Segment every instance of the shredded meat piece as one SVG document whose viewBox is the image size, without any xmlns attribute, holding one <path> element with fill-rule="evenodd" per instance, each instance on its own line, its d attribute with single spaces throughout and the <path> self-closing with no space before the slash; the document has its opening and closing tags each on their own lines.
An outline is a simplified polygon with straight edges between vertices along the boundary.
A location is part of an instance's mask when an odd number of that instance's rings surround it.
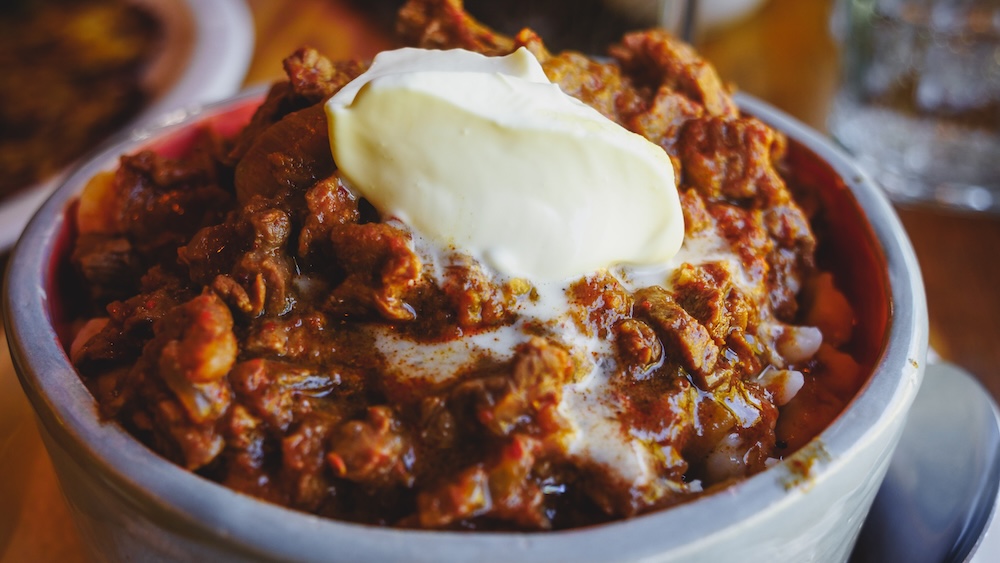
<svg viewBox="0 0 1000 563">
<path fill-rule="evenodd" d="M 444 425 L 447 434 L 442 438 L 435 434 L 429 437 L 435 441 L 449 441 L 454 438 L 453 432 L 461 430 L 459 424 L 473 424 L 482 428 L 494 436 L 501 437 L 520 432 L 529 432 L 541 436 L 553 434 L 566 426 L 557 410 L 562 393 L 562 386 L 571 380 L 573 369 L 572 361 L 566 351 L 542 338 L 536 337 L 520 345 L 511 369 L 487 373 L 460 383 L 450 390 L 445 398 L 432 396 L 425 400 L 427 427 Z M 456 422 L 456 414 L 469 413 Z"/>
<path fill-rule="evenodd" d="M 235 361 L 237 349 L 236 339 L 232 332 L 233 322 L 228 308 L 212 294 L 205 294 L 171 310 L 154 327 L 155 336 L 154 341 L 163 340 L 158 363 L 160 373 L 168 382 L 215 383 L 224 378 Z"/>
<path fill-rule="evenodd" d="M 177 250 L 179 261 L 187 266 L 192 279 L 211 287 L 230 304 L 246 315 L 254 317 L 264 314 L 281 315 L 291 308 L 289 283 L 294 266 L 286 248 L 290 233 L 290 219 L 285 211 L 271 206 L 274 202 L 261 198 L 254 198 L 238 213 L 231 214 L 226 222 L 202 229 L 192 237 L 188 244 Z"/>
<path fill-rule="evenodd" d="M 81 346 L 76 355 L 75 362 L 80 365 L 91 363 L 116 365 L 122 362 L 134 361 L 140 356 L 145 341 L 153 336 L 153 324 L 184 299 L 184 293 L 168 285 L 145 293 L 141 293 L 123 301 L 116 301 L 109 304 L 106 309 L 109 320 L 100 331 Z"/>
<path fill-rule="evenodd" d="M 641 102 L 634 91 L 623 87 L 626 81 L 617 65 L 598 62 L 579 53 L 569 52 L 553 55 L 546 53 L 539 58 L 548 78 L 568 94 L 585 101 L 607 117 L 614 119 L 637 112 Z M 531 37 L 536 41 L 527 45 L 533 52 L 544 49 L 539 38 Z"/>
<path fill-rule="evenodd" d="M 601 338 L 607 338 L 616 324 L 621 320 L 629 317 L 633 304 L 633 296 L 623 288 L 618 280 L 609 275 L 588 277 L 574 284 L 570 289 L 574 299 L 586 309 L 587 317 L 584 322 L 590 332 Z"/>
<path fill-rule="evenodd" d="M 332 62 L 312 48 L 302 47 L 284 60 L 284 67 L 290 80 L 274 83 L 263 103 L 257 108 L 248 125 L 237 136 L 233 146 L 222 161 L 231 167 L 240 161 L 262 134 L 286 115 L 315 105 L 324 101 L 352 79 L 362 73 L 368 65 L 359 61 L 348 61 Z"/>
<path fill-rule="evenodd" d="M 151 405 L 149 412 L 138 415 L 141 419 L 145 419 L 148 413 L 153 418 L 143 425 L 136 419 L 132 422 L 140 427 L 144 426 L 148 429 L 159 428 L 156 438 L 157 449 L 168 454 L 187 469 L 196 470 L 209 464 L 222 452 L 225 445 L 223 437 L 216 432 L 213 425 L 197 424 L 188 417 L 189 411 L 182 406 L 180 402 L 164 395 L 158 397 L 144 392 L 144 398 Z M 213 396 L 208 393 L 198 393 L 201 400 L 227 400 L 222 396 Z"/>
<path fill-rule="evenodd" d="M 189 419 L 200 426 L 218 420 L 229 406 L 231 390 L 226 376 L 236 359 L 237 341 L 232 331 L 233 323 L 229 309 L 213 294 L 207 293 L 172 309 L 154 324 L 154 338 L 144 349 L 143 356 L 155 363 L 156 374 L 170 389 L 183 407 Z"/>
<path fill-rule="evenodd" d="M 232 401 L 232 392 L 226 375 L 235 360 L 237 345 L 232 329 L 232 319 L 227 308 L 213 295 L 209 293 L 172 307 L 152 324 L 152 337 L 142 350 L 142 354 L 119 384 L 120 390 L 129 397 L 119 405 L 139 431 L 152 433 L 158 448 L 190 469 L 196 469 L 210 463 L 223 449 L 225 442 L 215 429 L 215 425 L 226 413 Z M 97 341 L 110 336 L 120 324 L 113 318 Z M 148 410 L 136 409 L 139 404 L 148 405 Z"/>
<path fill-rule="evenodd" d="M 716 263 L 695 267 L 684 264 L 674 275 L 675 299 L 683 308 L 708 330 L 716 344 L 722 345 L 730 331 L 730 321 L 732 317 L 727 309 L 727 299 L 733 288 L 730 271 L 723 264 Z"/>
</svg>

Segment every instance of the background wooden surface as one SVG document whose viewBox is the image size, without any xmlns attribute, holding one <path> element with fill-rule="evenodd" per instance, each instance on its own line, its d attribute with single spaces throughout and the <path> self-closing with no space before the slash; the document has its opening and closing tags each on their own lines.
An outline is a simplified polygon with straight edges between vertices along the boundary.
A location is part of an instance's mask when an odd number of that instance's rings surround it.
<svg viewBox="0 0 1000 563">
<path fill-rule="evenodd" d="M 1000 396 L 1000 217 L 963 215 L 931 210 L 901 209 L 899 213 L 910 235 L 921 264 L 928 295 L 932 344 L 942 356 L 973 372 L 995 396 Z M 837 48 L 827 29 L 832 0 L 771 0 L 756 13 L 742 21 L 698 38 L 698 48 L 715 64 L 721 75 L 744 91 L 764 99 L 819 130 L 825 130 L 825 116 L 837 82 Z M 0 440 L 0 503 L 0 560 L 4 563 L 46 561 L 72 562 L 84 560 L 79 541 L 22 397 L 9 380 L 0 389 L 0 422 L 15 430 Z M 393 44 L 388 35 L 392 2 L 377 0 L 297 0 L 293 2 L 246 0 L 255 17 L 256 48 L 245 84 L 254 85 L 282 77 L 281 60 L 301 44 L 310 44 L 332 58 L 368 57 Z M 566 17 L 583 18 L 579 10 Z M 572 27 L 576 20 L 557 22 Z"/>
</svg>

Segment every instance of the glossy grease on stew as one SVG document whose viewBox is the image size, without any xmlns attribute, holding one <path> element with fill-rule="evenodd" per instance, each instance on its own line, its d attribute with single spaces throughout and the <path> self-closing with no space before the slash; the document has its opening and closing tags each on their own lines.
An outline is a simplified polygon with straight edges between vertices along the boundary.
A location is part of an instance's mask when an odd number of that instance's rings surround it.
<svg viewBox="0 0 1000 563">
<path fill-rule="evenodd" d="M 413 0 L 401 10 L 400 32 L 410 43 L 427 48 L 459 47 L 499 56 L 526 45 L 561 89 L 664 148 L 676 165 L 687 239 L 675 267 L 655 284 L 620 269 L 604 270 L 568 282 L 561 293 L 567 312 L 557 319 L 535 313 L 541 289 L 530 280 L 503 278 L 458 251 L 437 267 L 420 255 L 406 226 L 387 219 L 345 185 L 330 154 L 322 103 L 366 68 L 359 62 L 332 62 L 305 48 L 284 62 L 290 80 L 275 85 L 242 132 L 231 136 L 207 127 L 183 155 L 147 150 L 122 157 L 119 170 L 93 178 L 81 198 L 71 262 L 83 278 L 92 310 L 86 311 L 70 355 L 107 416 L 116 419 L 152 448 L 180 465 L 234 489 L 301 510 L 357 522 L 422 528 L 547 530 L 594 524 L 672 506 L 745 478 L 801 447 L 836 416 L 859 388 L 875 355 L 855 334 L 852 308 L 829 273 L 817 266 L 817 242 L 809 223 L 824 216 L 828 202 L 810 196 L 801 207 L 791 193 L 810 195 L 817 174 L 803 171 L 782 135 L 739 111 L 711 68 L 686 45 L 658 30 L 627 35 L 611 50 L 609 63 L 570 52 L 551 54 L 529 29 L 512 38 L 495 34 L 469 18 L 456 1 Z M 871 340 L 880 331 L 868 327 L 856 332 Z"/>
</svg>

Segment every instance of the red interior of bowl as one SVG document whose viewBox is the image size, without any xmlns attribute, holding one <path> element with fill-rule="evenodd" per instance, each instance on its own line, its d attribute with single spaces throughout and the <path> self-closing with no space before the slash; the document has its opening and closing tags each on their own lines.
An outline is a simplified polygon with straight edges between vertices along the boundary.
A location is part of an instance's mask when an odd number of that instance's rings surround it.
<svg viewBox="0 0 1000 563">
<path fill-rule="evenodd" d="M 856 319 L 855 333 L 851 345 L 851 351 L 858 362 L 871 372 L 885 347 L 890 315 L 890 295 L 887 263 L 868 220 L 844 180 L 829 165 L 809 149 L 794 141 L 790 141 L 787 158 L 789 181 L 819 198 L 820 208 L 813 220 L 813 227 L 820 244 L 817 257 L 822 269 L 833 272 L 838 286 L 847 296 L 853 306 Z"/>
</svg>

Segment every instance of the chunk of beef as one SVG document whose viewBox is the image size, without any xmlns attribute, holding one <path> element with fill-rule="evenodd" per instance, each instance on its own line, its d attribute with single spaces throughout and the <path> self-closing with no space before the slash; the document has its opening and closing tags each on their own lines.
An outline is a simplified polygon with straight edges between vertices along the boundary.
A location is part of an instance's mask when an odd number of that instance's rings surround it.
<svg viewBox="0 0 1000 563">
<path fill-rule="evenodd" d="M 189 418 L 196 423 L 203 424 L 217 420 L 229 406 L 231 392 L 226 376 L 236 360 L 237 341 L 233 331 L 233 320 L 228 308 L 214 294 L 206 293 L 174 308 L 154 324 L 154 338 L 144 349 L 144 356 L 155 359 L 157 374 L 166 384 L 184 407 Z"/>
<path fill-rule="evenodd" d="M 458 326 L 466 329 L 476 327 L 488 327 L 503 323 L 509 318 L 508 305 L 508 298 L 503 288 L 488 278 L 476 262 L 469 259 L 449 265 L 446 269 L 442 286 L 443 292 L 447 298 L 455 315 Z"/>
<path fill-rule="evenodd" d="M 298 192 L 307 190 L 318 181 L 331 175 L 335 168 L 330 149 L 325 111 L 322 104 L 317 104 L 288 114 L 256 136 L 252 144 L 235 168 L 236 195 L 240 202 L 245 202 L 255 195 L 271 198 L 287 191 Z"/>
<path fill-rule="evenodd" d="M 654 330 L 646 323 L 638 319 L 626 318 L 615 324 L 613 332 L 617 354 L 626 372 L 634 376 L 644 376 L 663 363 L 664 357 L 663 347 Z"/>
<path fill-rule="evenodd" d="M 339 175 L 335 174 L 318 182 L 305 193 L 305 201 L 308 212 L 305 217 L 303 226 L 299 233 L 298 248 L 298 257 L 306 258 L 315 249 L 321 255 L 331 251 L 330 244 L 331 229 L 336 226 L 359 222 L 360 214 L 356 198 L 344 185 Z"/>
<path fill-rule="evenodd" d="M 719 202 L 708 203 L 708 212 L 713 218 L 719 234 L 726 238 L 741 261 L 746 277 L 746 289 L 756 302 L 765 294 L 767 277 L 771 271 L 767 258 L 774 247 L 774 241 L 769 237 L 763 222 L 763 214 L 760 210 L 750 209 Z"/>
<path fill-rule="evenodd" d="M 706 204 L 704 199 L 697 190 L 688 189 L 679 192 L 685 228 L 685 235 L 688 236 L 696 235 L 713 227 L 714 223 L 707 209 Z"/>
<path fill-rule="evenodd" d="M 708 330 L 716 344 L 722 345 L 730 331 L 731 319 L 727 307 L 727 299 L 733 288 L 731 272 L 723 263 L 711 263 L 695 267 L 685 263 L 673 274 L 674 299 Z"/>
<path fill-rule="evenodd" d="M 683 166 L 683 184 L 692 186 L 706 198 L 712 200 L 721 199 L 751 207 L 762 208 L 774 203 L 780 194 L 786 193 L 783 181 L 775 169 L 771 159 L 772 151 L 778 134 L 755 118 L 706 117 L 689 121 L 682 131 L 679 147 Z"/>
<path fill-rule="evenodd" d="M 167 159 L 150 151 L 144 151 L 135 155 L 123 157 L 115 179 L 119 221 L 123 234 L 140 253 L 155 258 L 169 259 L 175 248 L 186 241 L 197 230 L 219 220 L 230 205 L 231 195 L 218 186 L 213 163 L 197 158 L 178 160 Z"/>
<path fill-rule="evenodd" d="M 460 521 L 478 518 L 490 518 L 508 522 L 526 529 L 547 529 L 552 525 L 545 511 L 544 498 L 540 485 L 532 478 L 532 470 L 535 466 L 537 457 L 542 448 L 540 441 L 521 435 L 514 435 L 500 450 L 492 460 L 474 465 L 452 476 L 438 487 L 423 491 L 417 497 L 418 521 L 421 526 L 427 528 L 446 528 Z"/>
<path fill-rule="evenodd" d="M 255 359 L 238 363 L 233 369 L 229 377 L 231 384 L 241 403 L 247 407 L 253 415 L 265 422 L 276 432 L 285 432 L 297 417 L 309 410 L 309 405 L 301 403 L 300 398 L 314 396 L 325 396 L 341 384 L 340 374 L 332 369 L 320 372 L 297 365 L 273 360 Z"/>
<path fill-rule="evenodd" d="M 564 425 L 557 411 L 564 386 L 572 381 L 575 372 L 572 359 L 566 350 L 546 338 L 534 337 L 516 347 L 512 378 L 513 390 L 494 404 L 492 410 L 480 410 L 480 419 L 496 432 L 507 435 L 515 428 L 533 420 L 542 434 L 554 432 Z"/>
<path fill-rule="evenodd" d="M 569 290 L 573 300 L 583 307 L 586 312 L 586 318 L 581 320 L 585 330 L 601 338 L 608 338 L 613 327 L 622 319 L 630 315 L 633 303 L 632 296 L 624 289 L 619 281 L 608 273 L 586 277 L 574 283 Z"/>
<path fill-rule="evenodd" d="M 330 230 L 330 236 L 334 249 L 334 255 L 345 271 L 345 280 L 334 289 L 328 301 L 327 308 L 334 314 L 340 316 L 364 315 L 374 313 L 388 320 L 413 320 L 414 310 L 404 299 L 406 293 L 414 287 L 421 275 L 422 267 L 420 260 L 409 247 L 409 235 L 399 229 L 384 223 L 338 225 Z"/>
<path fill-rule="evenodd" d="M 470 15 L 464 11 L 462 0 L 410 0 L 402 7 L 398 16 L 396 30 L 400 38 L 408 45 L 433 49 L 462 48 L 493 56 L 506 55 L 513 51 L 513 41 L 508 37 L 499 34 L 477 21 Z"/>
<path fill-rule="evenodd" d="M 291 506 L 308 511 L 314 511 L 327 502 L 332 483 L 327 470 L 326 447 L 331 433 L 340 421 L 340 417 L 324 411 L 316 411 L 308 414 L 295 428 L 281 439 L 281 462 L 280 479 L 286 491 Z"/>
<path fill-rule="evenodd" d="M 644 136 L 651 141 L 661 146 L 674 158 L 683 150 L 678 146 L 682 131 L 687 123 L 703 116 L 705 111 L 703 107 L 682 94 L 666 87 L 660 87 L 655 92 L 651 100 L 645 104 L 622 116 L 622 122 L 629 129 Z M 675 170 L 679 168 L 675 164 Z"/>
<path fill-rule="evenodd" d="M 272 202 L 262 198 L 254 198 L 237 213 L 230 214 L 225 223 L 199 230 L 187 245 L 178 249 L 178 260 L 187 266 L 193 281 L 210 287 L 235 309 L 250 317 L 266 314 L 274 316 L 286 313 L 292 305 L 291 283 L 295 270 L 293 261 L 288 255 L 288 242 L 291 235 L 291 220 L 285 211 L 271 206 Z"/>
<path fill-rule="evenodd" d="M 573 361 L 568 352 L 560 346 L 545 338 L 534 337 L 516 347 L 515 357 L 510 367 L 487 373 L 461 382 L 448 392 L 448 399 L 458 413 L 466 411 L 461 405 L 470 405 L 475 420 L 495 436 L 507 436 L 513 433 L 530 433 L 536 436 L 546 436 L 564 428 L 565 424 L 557 408 L 562 396 L 563 387 L 572 380 L 574 373 Z"/>
<path fill-rule="evenodd" d="M 367 409 L 364 419 L 347 421 L 336 428 L 331 434 L 329 451 L 326 457 L 327 462 L 337 476 L 354 482 L 383 487 L 393 484 L 410 485 L 413 480 L 412 467 L 414 460 L 414 450 L 403 424 L 399 421 L 391 408 L 384 406 L 374 406 Z"/>
<path fill-rule="evenodd" d="M 302 108 L 298 106 L 296 98 L 293 93 L 291 84 L 287 81 L 280 81 L 274 83 L 270 88 L 263 102 L 258 106 L 246 127 L 242 129 L 233 141 L 233 145 L 224 158 L 224 163 L 230 167 L 235 166 L 245 155 L 260 135 L 287 114 Z"/>
<path fill-rule="evenodd" d="M 190 470 L 197 470 L 211 463 L 225 448 L 225 440 L 216 430 L 214 424 L 201 424 L 190 419 L 188 415 L 189 409 L 183 406 L 177 399 L 162 392 L 156 393 L 156 386 L 147 386 L 142 389 L 143 399 L 149 406 L 146 411 L 133 413 L 138 419 L 151 419 L 145 425 L 145 430 L 153 433 L 153 439 L 156 449 Z M 212 397 L 204 393 L 203 400 L 221 402 L 229 400 L 227 396 Z M 220 390 L 223 388 L 207 386 L 207 391 Z"/>
<path fill-rule="evenodd" d="M 544 54 L 545 58 L 539 57 L 543 62 L 543 69 L 550 80 L 559 85 L 562 91 L 588 104 L 610 119 L 618 120 L 620 115 L 636 105 L 633 93 L 630 89 L 623 88 L 623 78 L 619 66 L 609 63 L 603 63 L 575 52 L 565 52 L 555 55 Z M 537 44 L 541 46 L 540 39 Z"/>
<path fill-rule="evenodd" d="M 127 300 L 112 302 L 107 308 L 109 320 L 100 331 L 95 334 L 79 347 L 74 357 L 74 363 L 84 374 L 89 374 L 92 368 L 98 369 L 102 366 L 119 364 L 123 362 L 135 361 L 140 355 L 145 342 L 152 337 L 154 324 L 181 301 L 181 295 L 165 287 L 148 293 L 141 293 Z"/>
<path fill-rule="evenodd" d="M 140 260 L 126 237 L 113 237 L 101 234 L 91 234 L 78 236 L 71 260 L 77 267 L 87 284 L 91 299 L 98 303 L 107 303 L 116 299 L 124 299 L 136 292 L 141 271 Z"/>
<path fill-rule="evenodd" d="M 703 390 L 710 390 L 723 382 L 725 374 L 715 370 L 720 351 L 708 330 L 678 304 L 673 299 L 666 291 L 659 287 L 652 287 L 639 291 L 636 296 L 635 314 L 650 324 L 660 338 L 671 360 L 678 361 L 692 376 L 696 384 Z"/>
<path fill-rule="evenodd" d="M 353 60 L 334 63 L 314 49 L 309 47 L 302 47 L 284 60 L 283 65 L 294 93 L 310 105 L 322 102 L 334 94 L 349 82 L 361 74 L 366 68 L 366 64 Z"/>
<path fill-rule="evenodd" d="M 273 446 L 270 442 L 265 422 L 252 414 L 244 405 L 237 402 L 231 409 L 220 428 L 220 432 L 225 438 L 224 462 L 223 473 L 219 478 L 224 485 L 237 491 L 280 503 L 287 501 L 279 492 L 278 487 L 274 482 L 268 462 Z"/>
<path fill-rule="evenodd" d="M 714 68 L 689 45 L 664 30 L 651 30 L 626 34 L 620 43 L 611 47 L 610 53 L 628 74 L 633 77 L 637 85 L 649 87 L 651 91 L 657 92 L 663 88 L 679 92 L 697 104 L 703 106 L 708 115 L 732 118 L 738 116 L 738 108 L 724 88 Z"/>
</svg>

